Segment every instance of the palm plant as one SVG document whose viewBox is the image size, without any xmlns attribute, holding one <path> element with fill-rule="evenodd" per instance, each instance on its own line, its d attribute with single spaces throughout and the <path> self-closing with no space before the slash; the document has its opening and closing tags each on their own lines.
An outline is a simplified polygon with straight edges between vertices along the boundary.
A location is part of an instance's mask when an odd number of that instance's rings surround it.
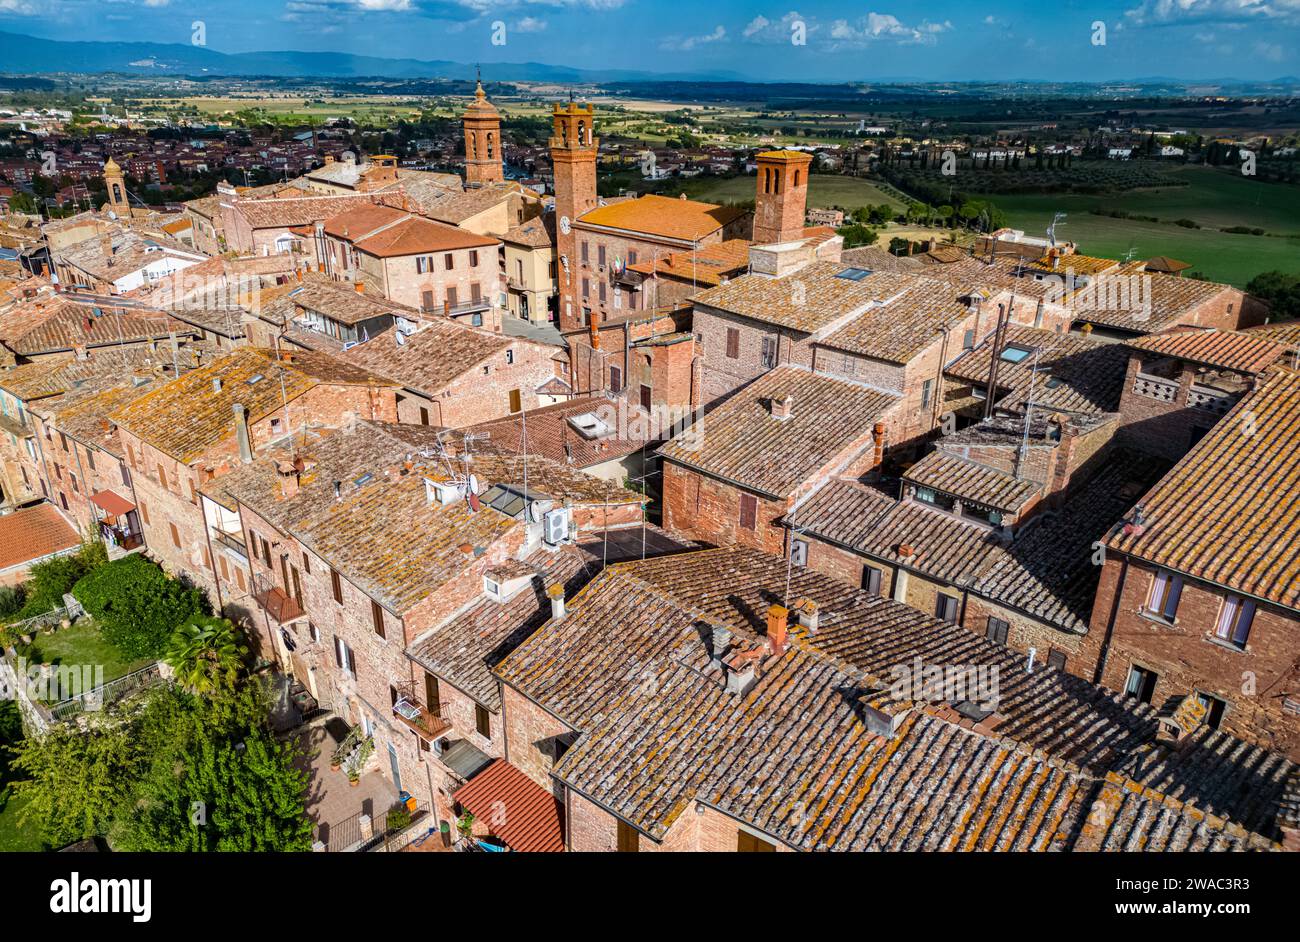
<svg viewBox="0 0 1300 942">
<path fill-rule="evenodd" d="M 197 617 L 178 628 L 172 636 L 162 660 L 174 669 L 179 682 L 193 693 L 208 693 L 230 686 L 243 665 L 248 649 L 241 641 L 240 630 L 227 619 L 211 617 Z"/>
</svg>

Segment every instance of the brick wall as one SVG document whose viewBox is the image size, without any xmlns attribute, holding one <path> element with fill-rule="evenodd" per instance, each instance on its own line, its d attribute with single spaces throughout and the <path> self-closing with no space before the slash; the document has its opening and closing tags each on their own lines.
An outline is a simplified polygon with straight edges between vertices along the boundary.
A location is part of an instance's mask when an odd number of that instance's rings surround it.
<svg viewBox="0 0 1300 942">
<path fill-rule="evenodd" d="M 502 685 L 503 716 L 506 747 L 509 761 L 547 791 L 556 792 L 556 786 L 549 773 L 554 765 L 554 741 L 556 737 L 572 734 L 572 729 L 509 685 Z"/>
<path fill-rule="evenodd" d="M 1236 735 L 1300 759 L 1300 717 L 1284 708 L 1285 699 L 1300 699 L 1300 686 L 1295 675 L 1295 637 L 1300 625 L 1300 614 L 1260 602 L 1243 651 L 1212 637 L 1227 590 L 1214 585 L 1186 579 L 1173 626 L 1142 615 L 1156 570 L 1148 564 L 1111 554 L 1105 563 L 1090 628 L 1106 646 L 1099 680 L 1112 689 L 1123 690 L 1132 665 L 1155 671 L 1158 677 L 1151 703 L 1157 707 L 1172 696 L 1200 691 L 1228 701 L 1221 727 Z"/>
</svg>

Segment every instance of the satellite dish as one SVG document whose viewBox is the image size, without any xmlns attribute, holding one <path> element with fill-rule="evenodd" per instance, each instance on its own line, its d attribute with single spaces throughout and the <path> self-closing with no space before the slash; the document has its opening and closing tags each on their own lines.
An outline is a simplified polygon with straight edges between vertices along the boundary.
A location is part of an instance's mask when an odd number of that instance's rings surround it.
<svg viewBox="0 0 1300 942">
<path fill-rule="evenodd" d="M 477 494 L 479 491 L 479 483 L 475 474 L 471 474 L 468 480 L 469 488 L 472 493 Z"/>
<path fill-rule="evenodd" d="M 395 332 L 395 339 L 398 346 L 404 346 L 407 340 L 406 334 L 399 330 Z"/>
</svg>

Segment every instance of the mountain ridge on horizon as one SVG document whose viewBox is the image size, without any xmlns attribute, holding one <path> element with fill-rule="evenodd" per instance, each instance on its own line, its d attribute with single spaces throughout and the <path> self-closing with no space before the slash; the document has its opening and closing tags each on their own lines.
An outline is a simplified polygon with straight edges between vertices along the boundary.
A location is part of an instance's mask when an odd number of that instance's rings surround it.
<svg viewBox="0 0 1300 942">
<path fill-rule="evenodd" d="M 173 43 L 49 39 L 0 30 L 0 75 L 116 73 L 180 78 L 255 77 L 278 78 L 363 78 L 472 80 L 477 66 L 452 60 L 426 60 L 382 57 L 332 51 L 271 50 L 241 53 L 223 53 L 207 47 Z M 875 84 L 978 85 L 1024 84 L 1109 86 L 1118 84 L 1202 86 L 1300 87 L 1300 77 L 1284 76 L 1268 80 L 1244 80 L 1226 77 L 1189 79 L 1161 76 L 1085 80 L 1011 79 L 928 79 L 918 76 L 897 76 L 821 81 L 811 79 L 759 78 L 725 70 L 683 73 L 611 69 L 582 69 L 531 61 L 489 64 L 491 80 L 594 84 L 614 82 L 663 82 L 771 84 L 821 86 Z"/>
</svg>

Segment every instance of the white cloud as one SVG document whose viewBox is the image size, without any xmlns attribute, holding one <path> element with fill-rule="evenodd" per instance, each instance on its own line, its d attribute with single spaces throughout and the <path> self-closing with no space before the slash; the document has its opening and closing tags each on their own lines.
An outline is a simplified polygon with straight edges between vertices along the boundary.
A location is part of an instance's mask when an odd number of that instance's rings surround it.
<svg viewBox="0 0 1300 942">
<path fill-rule="evenodd" d="M 923 21 L 913 26 L 905 24 L 893 15 L 871 12 L 854 23 L 843 19 L 834 21 L 831 28 L 831 38 L 840 46 L 862 45 L 881 40 L 889 40 L 901 44 L 918 44 L 931 45 L 937 42 L 937 36 L 954 28 L 950 21 L 936 22 Z"/>
<path fill-rule="evenodd" d="M 755 16 L 742 31 L 743 38 L 749 42 L 772 43 L 790 43 L 793 24 L 803 22 L 806 36 L 812 36 L 820 27 L 810 18 L 804 16 L 796 11 L 790 11 L 776 20 L 772 20 L 762 15 Z"/>
<path fill-rule="evenodd" d="M 547 29 L 548 24 L 546 20 L 530 16 L 526 16 L 518 21 L 514 27 L 515 32 L 528 33 L 532 33 L 541 32 Z"/>
<path fill-rule="evenodd" d="M 1201 21 L 1227 23 L 1279 20 L 1300 22 L 1300 0 L 1143 0 L 1138 6 L 1125 12 L 1125 16 L 1137 25 L 1165 25 L 1191 21 Z"/>
<path fill-rule="evenodd" d="M 1270 62 L 1280 62 L 1286 57 L 1284 51 L 1283 47 L 1279 44 L 1260 41 L 1255 44 L 1254 49 L 1254 54 L 1258 57 Z"/>
<path fill-rule="evenodd" d="M 726 30 L 722 25 L 718 25 L 709 33 L 702 35 L 682 38 L 678 37 L 670 37 L 663 40 L 660 44 L 660 48 L 667 50 L 684 51 L 689 51 L 701 45 L 724 41 L 727 35 Z"/>
</svg>

